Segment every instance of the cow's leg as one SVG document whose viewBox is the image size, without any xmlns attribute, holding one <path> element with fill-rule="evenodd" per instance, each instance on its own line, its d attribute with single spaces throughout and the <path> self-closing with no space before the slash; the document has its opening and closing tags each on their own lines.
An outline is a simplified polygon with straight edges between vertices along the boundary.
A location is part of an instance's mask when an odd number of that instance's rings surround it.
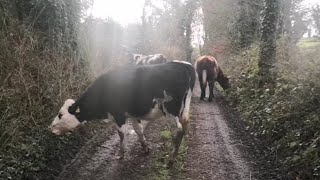
<svg viewBox="0 0 320 180">
<path fill-rule="evenodd" d="M 207 83 L 208 82 L 203 82 L 202 75 L 201 73 L 198 73 L 199 82 L 201 90 L 201 93 L 200 100 L 204 100 L 205 96 L 206 89 Z"/>
<path fill-rule="evenodd" d="M 202 78 L 201 77 L 201 81 L 199 77 L 200 88 L 201 90 L 200 100 L 205 100 L 203 99 L 207 96 L 206 95 L 207 82 L 202 82 Z"/>
<path fill-rule="evenodd" d="M 116 114 L 110 117 L 110 115 L 109 114 L 109 119 L 113 119 L 117 126 L 116 127 L 118 134 L 120 138 L 120 148 L 118 152 L 118 158 L 121 159 L 124 157 L 125 151 L 124 143 L 125 133 L 125 126 L 126 118 L 124 114 Z"/>
<path fill-rule="evenodd" d="M 138 119 L 133 119 L 133 127 L 138 136 L 140 142 L 143 149 L 143 150 L 146 154 L 149 153 L 150 148 L 149 148 L 147 144 L 146 139 L 143 133 L 143 129 L 141 125 L 141 121 Z"/>
<path fill-rule="evenodd" d="M 191 101 L 192 93 L 191 89 L 189 89 L 186 95 L 183 99 L 183 101 L 181 105 L 179 116 L 174 116 L 173 120 L 174 119 L 176 123 L 176 129 L 174 134 L 173 132 L 173 137 L 172 137 L 174 148 L 173 146 L 173 151 L 169 159 L 169 161 L 168 166 L 171 167 L 175 160 L 177 155 L 178 155 L 179 149 L 180 146 L 184 135 L 186 132 L 188 126 L 189 118 L 189 113 Z"/>
<path fill-rule="evenodd" d="M 124 157 L 125 150 L 124 145 L 124 138 L 125 134 L 123 130 L 122 131 L 121 127 L 116 126 L 119 128 L 117 128 L 118 134 L 120 138 L 120 148 L 118 152 L 118 158 L 121 159 Z"/>
<path fill-rule="evenodd" d="M 176 122 L 176 128 L 173 134 L 172 139 L 173 145 L 173 149 L 172 153 L 171 153 L 169 158 L 168 167 L 171 167 L 173 164 L 175 160 L 177 155 L 178 155 L 179 149 L 184 133 L 185 133 L 181 123 L 180 122 L 178 117 L 176 116 L 175 115 L 174 119 Z"/>
<path fill-rule="evenodd" d="M 214 96 L 213 92 L 214 86 L 215 81 L 214 80 L 210 80 L 212 81 L 209 81 L 209 99 L 207 99 L 211 102 L 212 101 Z"/>
<path fill-rule="evenodd" d="M 201 94 L 200 99 L 203 100 L 204 100 L 205 96 L 206 96 L 206 92 L 207 82 L 203 82 L 205 83 L 202 83 Z"/>
</svg>

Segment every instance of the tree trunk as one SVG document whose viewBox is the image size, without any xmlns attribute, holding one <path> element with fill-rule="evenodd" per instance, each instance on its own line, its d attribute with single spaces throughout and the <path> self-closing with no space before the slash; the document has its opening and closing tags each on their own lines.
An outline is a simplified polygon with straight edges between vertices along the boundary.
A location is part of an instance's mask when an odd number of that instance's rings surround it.
<svg viewBox="0 0 320 180">
<path fill-rule="evenodd" d="M 271 70 L 273 67 L 275 62 L 276 48 L 277 27 L 279 15 L 279 0 L 265 0 L 265 12 L 262 23 L 262 31 L 260 49 L 260 59 L 258 64 L 259 68 L 259 73 L 261 80 L 259 84 L 260 88 L 261 87 L 267 84 L 273 84 L 274 82 L 275 75 Z"/>
<path fill-rule="evenodd" d="M 194 1 L 195 0 L 190 0 L 186 5 L 186 14 L 185 31 L 185 47 L 186 61 L 191 62 L 192 60 L 192 53 L 193 51 L 191 43 L 192 28 L 191 26 L 193 17 L 196 9 L 196 5 Z"/>
</svg>

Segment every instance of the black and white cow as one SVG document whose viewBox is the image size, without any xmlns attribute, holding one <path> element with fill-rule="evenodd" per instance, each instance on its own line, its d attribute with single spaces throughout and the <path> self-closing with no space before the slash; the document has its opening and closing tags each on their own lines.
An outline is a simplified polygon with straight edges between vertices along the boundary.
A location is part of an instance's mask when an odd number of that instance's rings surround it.
<svg viewBox="0 0 320 180">
<path fill-rule="evenodd" d="M 138 54 L 134 54 L 134 58 L 135 62 L 136 65 L 140 65 L 157 64 L 164 63 L 168 62 L 165 56 L 161 54 L 147 55 Z"/>
<path fill-rule="evenodd" d="M 140 120 L 153 120 L 165 116 L 175 123 L 176 125 L 173 137 L 174 147 L 173 152 L 170 157 L 169 165 L 172 164 L 178 152 L 179 147 L 189 121 L 189 111 L 191 100 L 192 92 L 195 82 L 195 71 L 191 64 L 181 61 L 174 61 L 166 63 L 153 65 L 139 66 L 134 66 L 130 65 L 114 69 L 96 79 L 90 87 L 75 101 L 70 99 L 66 100 L 50 127 L 52 132 L 57 135 L 61 135 L 67 132 L 75 130 L 80 123 L 86 120 L 102 119 L 106 118 L 111 119 L 117 124 L 117 128 L 120 139 L 120 146 L 119 155 L 121 159 L 124 155 L 124 133 L 121 127 L 125 124 L 127 118 L 132 118 L 133 122 L 133 127 L 138 136 L 143 149 L 147 153 L 149 149 L 142 131 Z"/>
</svg>

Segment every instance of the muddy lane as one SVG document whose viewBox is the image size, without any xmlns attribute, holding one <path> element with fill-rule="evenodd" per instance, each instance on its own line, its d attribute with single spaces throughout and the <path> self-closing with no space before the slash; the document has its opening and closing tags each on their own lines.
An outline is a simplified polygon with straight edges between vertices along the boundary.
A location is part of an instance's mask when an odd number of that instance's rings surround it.
<svg viewBox="0 0 320 180">
<path fill-rule="evenodd" d="M 119 137 L 114 127 L 110 127 L 109 132 L 100 137 L 100 144 L 98 143 L 90 142 L 81 150 L 73 161 L 64 167 L 64 169 L 56 179 L 59 180 L 129 180 L 144 180 L 150 179 L 150 175 L 152 174 L 152 160 L 161 149 L 163 142 L 160 137 L 160 132 L 165 126 L 164 121 L 160 121 L 157 123 L 152 122 L 148 124 L 144 121 L 143 124 L 145 127 L 145 135 L 151 151 L 147 156 L 142 150 L 138 138 L 131 125 L 130 120 L 127 125 L 127 130 L 125 136 L 125 143 L 126 150 L 124 159 L 119 160 L 117 157 L 117 152 L 119 148 Z M 101 141 L 102 138 L 105 141 Z"/>
<path fill-rule="evenodd" d="M 216 98 L 214 98 L 213 102 L 203 101 L 199 101 L 200 93 L 200 89 L 196 86 L 192 103 L 191 114 L 191 119 L 188 137 L 188 143 L 189 147 L 187 152 L 186 167 L 187 174 L 188 179 L 198 179 L 223 180 L 254 179 L 251 174 L 251 172 L 245 159 L 243 159 L 241 154 L 237 147 L 237 142 L 230 137 L 232 131 L 228 126 L 223 112 L 220 108 Z"/>
<path fill-rule="evenodd" d="M 152 151 L 148 155 L 144 154 L 137 139 L 137 135 L 132 128 L 129 120 L 125 137 L 126 151 L 124 159 L 121 160 L 117 159 L 117 151 L 119 148 L 119 139 L 118 135 L 111 125 L 107 132 L 98 137 L 99 140 L 94 140 L 83 147 L 74 160 L 67 165 L 56 179 L 61 180 L 118 180 L 127 179 L 131 180 L 168 179 L 185 179 L 200 180 L 204 179 L 217 180 L 255 179 L 251 175 L 251 171 L 245 159 L 243 159 L 241 154 L 237 147 L 241 142 L 231 138 L 232 131 L 226 123 L 224 113 L 216 99 L 212 102 L 204 101 L 199 101 L 200 86 L 196 85 L 191 105 L 190 118 L 190 125 L 186 140 L 187 140 L 188 148 L 184 166 L 184 170 L 176 174 L 171 174 L 163 178 L 152 175 L 155 170 L 153 165 L 155 157 L 162 152 L 164 143 L 160 136 L 160 132 L 166 128 L 164 121 L 153 121 L 148 124 L 144 123 L 145 127 L 145 135 Z"/>
</svg>

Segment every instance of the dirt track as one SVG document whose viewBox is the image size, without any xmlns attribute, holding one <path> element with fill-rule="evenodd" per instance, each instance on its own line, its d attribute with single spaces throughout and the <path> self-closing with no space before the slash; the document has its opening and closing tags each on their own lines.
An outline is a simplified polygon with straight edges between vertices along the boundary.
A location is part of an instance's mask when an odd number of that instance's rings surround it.
<svg viewBox="0 0 320 180">
<path fill-rule="evenodd" d="M 225 118 L 227 111 L 221 107 L 222 105 L 215 98 L 214 102 L 202 101 L 199 100 L 199 89 L 196 85 L 192 102 L 191 115 L 191 121 L 188 135 L 187 136 L 188 148 L 184 166 L 184 171 L 167 176 L 167 179 L 205 179 L 222 180 L 245 179 L 255 179 L 252 173 L 258 171 L 256 167 L 252 169 L 256 164 L 252 158 L 249 152 L 245 153 L 238 148 L 244 146 L 242 140 L 232 135 L 235 130 L 230 128 Z M 157 121 L 147 124 L 145 132 L 147 140 L 152 149 L 150 155 L 145 155 L 142 151 L 136 135 L 133 131 L 131 126 L 128 126 L 128 131 L 126 137 L 126 151 L 125 158 L 121 160 L 116 159 L 116 152 L 119 147 L 119 138 L 117 134 L 114 130 L 110 129 L 104 135 L 93 141 L 100 141 L 104 139 L 103 143 L 99 145 L 96 143 L 88 143 L 71 163 L 66 166 L 57 179 L 62 180 L 83 180 L 90 179 L 101 180 L 110 179 L 114 180 L 119 179 L 156 179 L 152 173 L 154 169 L 153 163 L 155 158 L 163 149 L 164 143 L 160 137 L 160 131 L 165 128 L 163 121 Z"/>
<path fill-rule="evenodd" d="M 188 140 L 189 149 L 186 164 L 188 175 L 188 179 L 215 179 L 220 180 L 243 179 L 253 179 L 249 168 L 245 159 L 244 160 L 236 146 L 236 142 L 231 139 L 230 135 L 231 129 L 227 126 L 224 115 L 219 106 L 215 98 L 213 102 L 201 101 L 197 98 L 193 98 L 193 103 L 191 117 L 190 130 Z M 199 89 L 195 89 L 194 95 L 200 95 Z"/>
</svg>

